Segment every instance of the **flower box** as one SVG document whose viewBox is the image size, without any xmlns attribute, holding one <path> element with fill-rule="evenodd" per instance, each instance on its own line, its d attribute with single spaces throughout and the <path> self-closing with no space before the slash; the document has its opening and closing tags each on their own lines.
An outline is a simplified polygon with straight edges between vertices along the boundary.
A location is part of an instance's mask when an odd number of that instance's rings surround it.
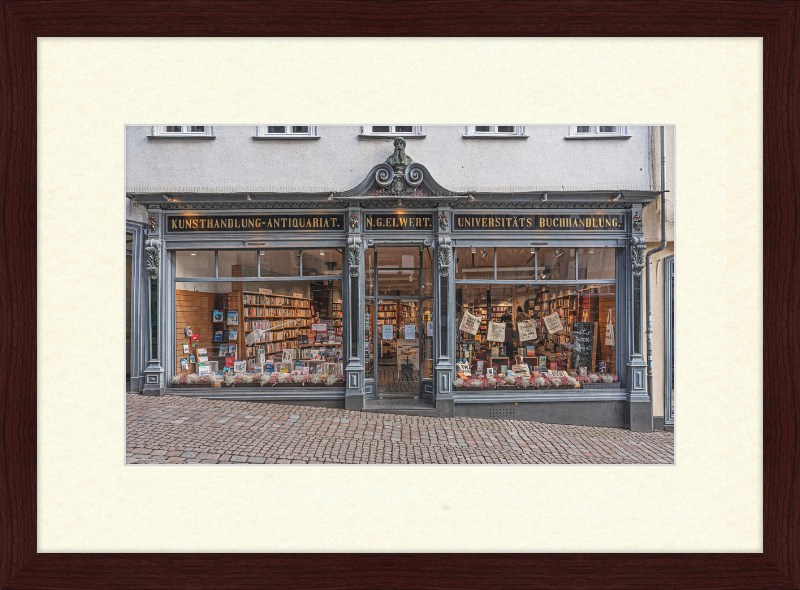
<svg viewBox="0 0 800 590">
<path fill-rule="evenodd" d="M 501 385 L 497 385 L 495 389 L 498 391 L 515 391 L 521 388 L 515 385 L 510 385 L 505 384 Z"/>
</svg>

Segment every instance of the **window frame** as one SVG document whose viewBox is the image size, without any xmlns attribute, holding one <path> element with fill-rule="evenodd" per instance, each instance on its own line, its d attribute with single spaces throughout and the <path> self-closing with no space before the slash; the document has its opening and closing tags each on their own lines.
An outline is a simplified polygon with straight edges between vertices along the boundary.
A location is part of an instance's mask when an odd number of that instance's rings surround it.
<svg viewBox="0 0 800 590">
<path fill-rule="evenodd" d="M 147 138 L 154 139 L 215 139 L 213 126 L 205 125 L 153 125 L 151 128 L 151 133 Z M 191 131 L 190 128 L 196 126 L 200 126 L 204 127 L 204 131 Z M 182 131 L 167 131 L 167 127 L 180 127 Z"/>
<path fill-rule="evenodd" d="M 390 132 L 376 132 L 371 129 L 375 126 L 379 124 L 361 125 L 361 133 L 357 136 L 361 139 L 391 139 L 399 137 L 406 139 L 422 139 L 426 137 L 422 132 L 422 127 L 419 125 L 410 125 L 412 132 L 397 132 L 396 128 L 400 126 L 389 124 Z"/>
<path fill-rule="evenodd" d="M 177 259 L 178 252 L 205 251 L 214 252 L 214 277 L 174 277 L 175 282 L 249 282 L 313 280 L 344 279 L 344 270 L 346 254 L 344 246 L 330 246 L 296 247 L 292 246 L 276 248 L 255 247 L 239 248 L 195 248 L 182 246 L 172 249 Z M 342 269 L 339 275 L 308 275 L 303 273 L 303 251 L 319 251 L 320 249 L 331 250 L 342 249 Z M 227 276 L 220 276 L 219 271 L 219 251 L 256 251 L 256 276 L 233 277 Z M 298 252 L 298 275 L 274 277 L 270 276 L 262 276 L 261 259 L 269 255 L 261 252 L 268 252 L 272 250 L 293 250 Z"/>
<path fill-rule="evenodd" d="M 256 130 L 256 134 L 252 139 L 259 140 L 316 140 L 320 139 L 317 126 L 306 124 L 295 125 L 289 124 L 272 124 L 268 125 L 257 125 Z M 272 126 L 282 126 L 288 130 L 284 133 L 269 133 L 268 128 Z M 304 126 L 308 128 L 308 132 L 293 132 L 292 128 L 297 126 Z"/>
<path fill-rule="evenodd" d="M 528 139 L 524 125 L 503 125 L 495 124 L 493 125 L 470 125 L 466 126 L 464 135 L 462 137 L 466 139 Z M 498 130 L 500 126 L 504 127 L 508 126 L 513 127 L 513 131 L 510 132 Z M 485 126 L 489 127 L 490 131 L 479 131 L 475 128 Z"/>
<path fill-rule="evenodd" d="M 616 131 L 600 131 L 600 127 L 606 127 L 606 125 L 570 125 L 568 134 L 564 139 L 628 139 L 632 137 L 628 132 L 628 127 L 621 125 L 614 125 Z M 578 131 L 578 127 L 589 127 L 589 132 Z"/>
</svg>

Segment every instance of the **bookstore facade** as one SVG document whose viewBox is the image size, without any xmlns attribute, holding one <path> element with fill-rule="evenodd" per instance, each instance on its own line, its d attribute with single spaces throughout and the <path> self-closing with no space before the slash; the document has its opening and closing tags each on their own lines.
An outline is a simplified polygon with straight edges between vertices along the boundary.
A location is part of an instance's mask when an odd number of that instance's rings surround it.
<svg viewBox="0 0 800 590">
<path fill-rule="evenodd" d="M 149 210 L 149 226 L 144 241 L 143 297 L 149 302 L 146 334 L 140 340 L 144 349 L 143 393 L 334 406 L 357 410 L 388 403 L 410 410 L 435 410 L 436 415 L 509 418 L 647 430 L 652 428 L 652 410 L 646 390 L 641 300 L 643 259 L 642 208 L 659 194 L 655 191 L 528 193 L 454 193 L 437 184 L 425 167 L 410 160 L 400 139 L 391 158 L 371 169 L 362 183 L 346 192 L 327 194 L 257 194 L 131 195 Z"/>
</svg>

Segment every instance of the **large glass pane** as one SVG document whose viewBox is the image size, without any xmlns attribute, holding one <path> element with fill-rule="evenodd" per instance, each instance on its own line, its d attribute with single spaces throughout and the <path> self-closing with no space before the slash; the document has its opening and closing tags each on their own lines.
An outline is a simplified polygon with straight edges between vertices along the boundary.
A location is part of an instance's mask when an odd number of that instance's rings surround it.
<svg viewBox="0 0 800 590">
<path fill-rule="evenodd" d="M 511 285 L 458 285 L 456 295 L 457 312 L 456 323 L 457 343 L 456 356 L 460 372 L 487 377 L 491 373 L 504 377 L 516 365 L 527 365 L 528 372 L 564 371 L 564 375 L 574 376 L 577 382 L 602 381 L 602 374 L 616 375 L 616 333 L 615 286 L 602 284 L 564 285 L 553 284 L 545 286 Z M 476 335 L 460 327 L 462 319 L 467 312 L 481 320 Z"/>
<path fill-rule="evenodd" d="M 575 248 L 540 248 L 538 251 L 538 278 L 541 280 L 576 280 L 575 257 Z"/>
<path fill-rule="evenodd" d="M 267 132 L 271 134 L 275 133 L 278 134 L 282 134 L 286 133 L 286 126 L 267 126 Z"/>
<path fill-rule="evenodd" d="M 261 249 L 260 253 L 261 277 L 279 277 L 300 276 L 300 251 L 292 249 Z"/>
<path fill-rule="evenodd" d="M 419 268 L 420 247 L 394 247 L 385 246 L 377 248 L 377 268 Z"/>
<path fill-rule="evenodd" d="M 422 326 L 425 337 L 423 343 L 422 364 L 420 368 L 422 379 L 433 379 L 433 365 L 434 353 L 433 349 L 434 331 L 433 304 L 433 299 L 426 299 L 422 301 Z"/>
<path fill-rule="evenodd" d="M 262 373 L 278 373 L 269 386 L 294 384 L 310 387 L 323 384 L 342 386 L 342 341 L 343 319 L 341 280 L 298 280 L 294 281 L 176 282 L 176 349 L 177 385 L 190 374 L 231 373 L 243 378 L 235 386 L 246 386 L 245 376 L 257 386 Z"/>
<path fill-rule="evenodd" d="M 292 126 L 292 133 L 301 134 L 308 134 L 309 130 L 309 126 Z"/>
<path fill-rule="evenodd" d="M 497 248 L 496 256 L 497 258 L 497 279 L 514 280 L 535 280 L 536 276 L 535 257 L 535 248 Z"/>
<path fill-rule="evenodd" d="M 189 251 L 176 251 L 176 269 L 175 276 L 179 278 L 207 278 L 215 276 L 215 252 L 212 250 L 193 250 Z"/>
<path fill-rule="evenodd" d="M 374 295 L 375 269 L 374 270 L 375 258 L 375 249 L 367 247 L 364 251 L 365 279 L 365 291 L 367 296 Z"/>
<path fill-rule="evenodd" d="M 342 275 L 343 270 L 342 249 L 316 249 L 302 250 L 303 276 L 336 275 Z"/>
<path fill-rule="evenodd" d="M 456 262 L 456 280 L 494 279 L 494 248 L 478 247 L 457 247 L 453 249 Z"/>
<path fill-rule="evenodd" d="M 218 253 L 218 277 L 257 277 L 258 269 L 257 250 L 243 250 L 239 251 L 229 250 L 220 250 Z"/>
<path fill-rule="evenodd" d="M 578 280 L 587 279 L 594 280 L 615 278 L 615 259 L 616 249 L 612 248 L 582 248 L 578 250 Z"/>
<path fill-rule="evenodd" d="M 415 270 L 403 270 L 377 269 L 377 275 L 379 295 L 392 295 L 396 296 L 411 295 L 419 295 L 419 271 Z"/>
</svg>

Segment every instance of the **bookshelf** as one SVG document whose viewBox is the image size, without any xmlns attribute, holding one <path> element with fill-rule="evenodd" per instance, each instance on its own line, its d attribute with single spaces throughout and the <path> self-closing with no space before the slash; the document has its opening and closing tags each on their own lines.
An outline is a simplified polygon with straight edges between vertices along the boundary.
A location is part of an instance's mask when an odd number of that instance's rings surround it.
<svg viewBox="0 0 800 590">
<path fill-rule="evenodd" d="M 311 331 L 312 312 L 309 298 L 269 295 L 255 292 L 241 291 L 243 313 L 242 317 L 244 340 L 255 330 L 264 330 L 262 337 L 251 345 L 246 346 L 245 355 L 247 360 L 258 358 L 259 351 L 271 356 L 286 349 L 295 348 L 296 341 L 302 336 L 308 336 Z"/>
</svg>

